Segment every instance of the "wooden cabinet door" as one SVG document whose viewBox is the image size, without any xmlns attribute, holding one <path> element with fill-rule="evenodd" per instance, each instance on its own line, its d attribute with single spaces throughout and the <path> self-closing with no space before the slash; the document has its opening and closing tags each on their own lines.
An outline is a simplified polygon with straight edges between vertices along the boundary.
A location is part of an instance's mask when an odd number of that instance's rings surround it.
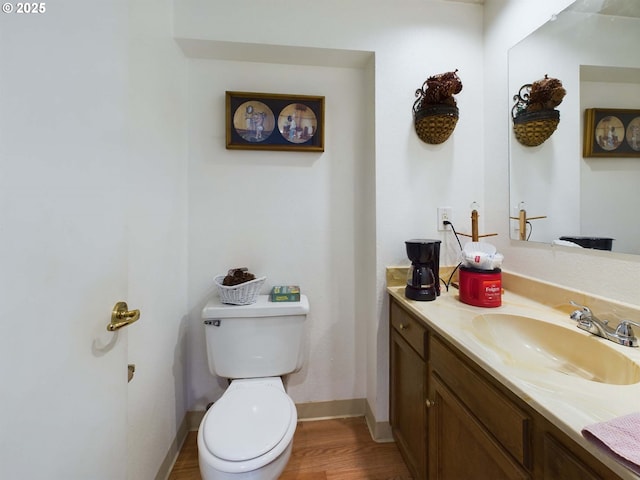
<svg viewBox="0 0 640 480">
<path fill-rule="evenodd" d="M 426 438 L 426 413 L 425 401 L 426 390 L 425 386 L 427 371 L 424 360 L 409 345 L 393 327 L 391 331 L 390 354 L 390 421 L 394 437 L 398 444 L 399 449 L 412 474 L 416 480 L 426 480 L 426 457 L 427 453 Z"/>
<path fill-rule="evenodd" d="M 593 472 L 590 467 L 585 464 L 564 445 L 554 437 L 547 433 L 544 437 L 543 460 L 543 472 L 542 479 L 547 480 L 602 480 L 602 477 Z"/>
<path fill-rule="evenodd" d="M 466 407 L 442 381 L 434 374 L 429 380 L 429 403 L 429 480 L 458 480 L 462 479 L 487 480 L 501 479 L 506 480 L 530 479 L 529 474 L 512 459 L 474 417 Z"/>
<path fill-rule="evenodd" d="M 429 340 L 430 362 L 431 376 L 438 376 L 447 387 L 449 391 L 453 392 L 458 400 L 482 427 L 484 431 L 489 433 L 498 445 L 524 468 L 531 468 L 532 464 L 531 443 L 531 430 L 532 422 L 529 414 L 520 408 L 502 392 L 492 386 L 485 375 L 480 371 L 472 368 L 467 358 L 463 357 L 436 335 L 432 335 Z"/>
</svg>

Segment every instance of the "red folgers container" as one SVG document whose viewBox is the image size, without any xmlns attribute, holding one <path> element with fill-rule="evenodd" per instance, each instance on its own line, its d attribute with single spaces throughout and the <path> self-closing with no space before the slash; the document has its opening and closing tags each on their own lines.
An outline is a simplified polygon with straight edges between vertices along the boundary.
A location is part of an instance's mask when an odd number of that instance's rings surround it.
<svg viewBox="0 0 640 480">
<path fill-rule="evenodd" d="M 459 293 L 460 301 L 467 304 L 482 307 L 496 307 L 501 306 L 502 287 L 501 282 L 501 271 L 499 268 L 491 270 L 482 270 L 461 266 L 459 274 Z"/>
</svg>

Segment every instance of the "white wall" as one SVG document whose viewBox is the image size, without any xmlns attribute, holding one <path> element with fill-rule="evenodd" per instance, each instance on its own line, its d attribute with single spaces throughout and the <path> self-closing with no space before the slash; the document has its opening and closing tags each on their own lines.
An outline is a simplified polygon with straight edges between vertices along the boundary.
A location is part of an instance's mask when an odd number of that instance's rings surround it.
<svg viewBox="0 0 640 480">
<path fill-rule="evenodd" d="M 131 162 L 128 167 L 126 181 L 130 190 L 128 228 L 130 241 L 128 260 L 129 282 L 128 303 L 131 308 L 139 308 L 142 313 L 141 320 L 129 329 L 129 362 L 136 365 L 135 377 L 128 387 L 128 479 L 150 479 L 155 477 L 166 455 L 175 452 L 177 446 L 172 444 L 187 410 L 186 392 L 187 266 L 187 96 L 187 62 L 171 35 L 171 1 L 133 1 L 129 7 L 128 68 L 128 104 L 127 119 Z"/>
<path fill-rule="evenodd" d="M 508 163 L 507 135 L 511 134 L 511 121 L 509 116 L 511 95 L 508 91 L 506 70 L 508 49 L 549 19 L 552 14 L 558 12 L 572 2 L 565 0 L 561 2 L 550 0 L 531 2 L 511 0 L 485 0 L 485 41 L 484 46 L 485 70 L 485 102 L 494 107 L 485 109 L 485 123 L 504 127 L 485 131 L 486 151 L 486 173 L 491 172 L 491 176 L 487 176 L 486 191 L 488 229 L 500 232 L 496 242 L 505 255 L 505 268 L 527 275 L 614 299 L 635 304 L 640 303 L 640 295 L 637 286 L 640 281 L 640 257 L 620 254 L 605 254 L 596 251 L 576 252 L 571 249 L 508 240 L 508 229 L 508 176 L 505 168 Z"/>
<path fill-rule="evenodd" d="M 455 240 L 436 231 L 436 206 L 452 206 L 458 231 L 470 230 L 470 204 L 483 198 L 482 119 L 482 7 L 468 4 L 414 0 L 393 4 L 360 0 L 282 4 L 283 9 L 247 1 L 218 3 L 190 0 L 175 5 L 175 36 L 181 39 L 207 40 L 217 51 L 197 55 L 226 57 L 221 44 L 232 50 L 239 44 L 260 44 L 261 53 L 270 45 L 280 52 L 282 46 L 315 50 L 375 52 L 375 64 L 359 87 L 374 94 L 351 117 L 375 114 L 375 142 L 368 130 L 351 153 L 367 155 L 353 173 L 361 193 L 346 204 L 328 200 L 335 194 L 333 183 L 319 182 L 312 191 L 321 200 L 307 205 L 326 227 L 343 228 L 350 242 L 361 235 L 351 252 L 356 262 L 343 252 L 322 248 L 312 253 L 340 265 L 340 277 L 325 268 L 318 272 L 305 271 L 299 282 L 311 286 L 312 323 L 326 326 L 327 335 L 319 335 L 323 330 L 312 330 L 309 342 L 311 357 L 304 384 L 291 389 L 296 402 L 366 396 L 379 422 L 387 419 L 388 335 L 384 267 L 394 264 L 407 264 L 404 240 L 419 237 L 443 238 L 443 262 L 455 262 Z M 209 200 L 193 197 L 190 206 L 191 241 L 199 234 L 203 246 L 216 227 L 198 228 L 228 218 L 217 227 L 221 241 L 210 237 L 207 250 L 191 247 L 190 302 L 193 328 L 198 328 L 199 307 L 211 290 L 211 275 L 248 257 L 225 240 L 233 237 L 224 230 L 238 231 L 228 212 L 214 211 L 212 199 L 224 191 L 223 178 L 232 178 L 231 186 L 268 167 L 254 154 L 222 151 L 221 132 L 211 128 L 221 124 L 223 89 L 264 91 L 286 82 L 284 74 L 279 84 L 272 78 L 272 67 L 260 64 L 257 78 L 229 74 L 210 62 L 207 73 L 208 85 L 191 85 L 192 118 L 202 123 L 191 127 L 191 172 L 195 173 L 193 161 L 203 162 L 209 177 L 190 177 L 200 183 L 194 192 L 209 190 Z M 414 131 L 411 111 L 415 92 L 429 76 L 458 68 L 465 88 L 458 97 L 461 116 L 452 138 L 440 147 L 421 143 Z M 206 379 L 202 334 L 194 329 L 191 339 L 196 353 L 190 368 L 197 375 L 190 382 L 191 407 L 203 405 L 207 391 L 199 384 Z M 320 170 L 330 168 L 341 133 L 329 122 L 326 153 L 306 162 L 306 167 Z M 326 92 L 328 115 L 333 115 L 340 99 L 357 99 L 362 93 L 307 84 L 304 93 Z M 282 252 L 271 258 L 268 274 L 274 282 L 296 277 L 299 265 L 291 265 Z M 277 222 L 261 221 L 255 224 L 276 249 L 279 242 L 287 241 Z M 278 157 L 288 176 L 301 175 L 284 155 L 261 155 L 270 165 Z M 314 235 L 328 235 L 305 223 L 299 232 L 315 247 Z M 292 244 L 292 255 L 297 259 L 313 248 Z M 351 222 L 359 222 L 358 234 L 341 220 L 344 208 Z M 277 199 L 279 194 L 260 185 L 268 200 Z M 250 252 L 255 267 L 260 267 L 258 252 Z M 327 315 L 331 312 L 340 312 L 340 321 Z M 345 189 L 352 187 L 349 179 L 343 179 Z M 343 341 L 345 334 L 359 341 Z M 298 192 L 288 183 L 287 193 Z M 209 145 L 193 141 L 198 136 Z M 204 68 L 193 61 L 190 68 Z M 196 111 L 192 106 L 204 102 Z"/>
<path fill-rule="evenodd" d="M 193 59 L 189 61 L 189 213 L 190 303 L 192 308 L 190 324 L 190 368 L 189 405 L 202 410 L 206 404 L 218 398 L 226 384 L 215 381 L 207 367 L 201 308 L 214 291 L 213 275 L 226 273 L 230 267 L 247 266 L 255 275 L 268 277 L 262 291 L 267 294 L 273 285 L 298 284 L 311 301 L 306 332 L 307 357 L 303 370 L 288 377 L 288 391 L 296 402 L 364 398 L 366 378 L 358 373 L 365 369 L 365 327 L 355 314 L 356 230 L 357 178 L 370 161 L 363 148 L 369 121 L 361 115 L 370 99 L 365 97 L 367 76 L 363 68 L 336 68 Z M 233 150 L 225 150 L 225 90 L 325 95 L 325 153 Z"/>
<path fill-rule="evenodd" d="M 414 238 L 441 238 L 441 265 L 457 264 L 458 244 L 451 233 L 445 234 L 437 231 L 436 212 L 438 206 L 453 206 L 453 222 L 458 232 L 471 234 L 470 207 L 475 200 L 480 204 L 481 223 L 485 218 L 483 138 L 482 110 L 484 105 L 482 96 L 481 7 L 472 5 L 425 3 L 410 17 L 428 21 L 421 29 L 412 29 L 408 18 L 403 32 L 396 25 L 393 31 L 399 34 L 391 39 L 382 37 L 376 45 L 376 161 L 377 325 L 369 324 L 377 336 L 375 345 L 370 344 L 376 363 L 367 366 L 375 375 L 368 386 L 368 401 L 378 421 L 385 421 L 388 417 L 388 299 L 386 292 L 385 268 L 391 265 L 409 265 L 404 241 Z M 410 92 L 421 86 L 428 76 L 457 68 L 464 86 L 457 98 L 460 118 L 453 134 L 445 143 L 435 146 L 426 144 L 417 137 L 413 125 L 410 106 L 414 99 Z"/>
</svg>

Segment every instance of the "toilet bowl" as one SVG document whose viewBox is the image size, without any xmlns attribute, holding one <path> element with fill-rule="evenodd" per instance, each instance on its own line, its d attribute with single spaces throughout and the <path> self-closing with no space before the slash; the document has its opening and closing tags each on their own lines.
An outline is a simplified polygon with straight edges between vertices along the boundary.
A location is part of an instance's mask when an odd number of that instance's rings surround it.
<svg viewBox="0 0 640 480">
<path fill-rule="evenodd" d="M 283 471 L 291 454 L 293 437 L 297 422 L 296 406 L 286 393 L 280 377 L 263 378 L 233 380 L 221 398 L 211 406 L 205 415 L 199 428 L 197 440 L 200 472 L 203 480 L 275 480 Z"/>
</svg>

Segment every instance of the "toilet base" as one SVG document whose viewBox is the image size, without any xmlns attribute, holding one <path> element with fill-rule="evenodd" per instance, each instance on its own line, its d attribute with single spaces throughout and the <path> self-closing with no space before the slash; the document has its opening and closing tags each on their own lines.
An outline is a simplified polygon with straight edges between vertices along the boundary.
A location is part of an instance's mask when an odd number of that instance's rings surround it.
<svg viewBox="0 0 640 480">
<path fill-rule="evenodd" d="M 199 466 L 202 480 L 276 480 L 284 470 L 290 458 L 292 449 L 293 441 L 291 441 L 285 450 L 273 461 L 256 470 L 246 472 L 236 473 L 223 472 L 215 469 L 204 461 L 203 457 L 199 455 Z"/>
</svg>

